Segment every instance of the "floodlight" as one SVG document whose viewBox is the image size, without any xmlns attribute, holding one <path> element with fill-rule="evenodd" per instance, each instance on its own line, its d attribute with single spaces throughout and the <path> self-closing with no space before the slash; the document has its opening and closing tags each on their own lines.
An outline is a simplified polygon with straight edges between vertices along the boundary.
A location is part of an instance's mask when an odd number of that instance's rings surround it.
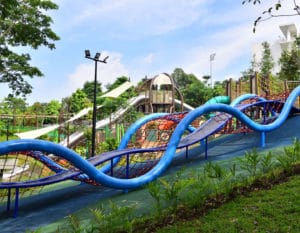
<svg viewBox="0 0 300 233">
<path fill-rule="evenodd" d="M 98 52 L 96 53 L 94 58 L 96 59 L 94 60 L 98 60 L 101 54 L 101 53 Z"/>
<path fill-rule="evenodd" d="M 91 56 L 90 51 L 91 50 L 85 50 L 85 57 L 88 58 Z"/>
</svg>

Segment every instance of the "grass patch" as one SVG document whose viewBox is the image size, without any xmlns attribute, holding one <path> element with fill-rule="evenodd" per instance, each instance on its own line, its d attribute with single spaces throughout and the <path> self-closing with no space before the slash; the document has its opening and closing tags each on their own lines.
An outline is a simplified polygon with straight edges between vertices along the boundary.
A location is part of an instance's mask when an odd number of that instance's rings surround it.
<svg viewBox="0 0 300 233">
<path fill-rule="evenodd" d="M 260 154 L 254 149 L 243 157 L 232 160 L 201 163 L 201 166 L 187 169 L 181 168 L 174 174 L 162 177 L 148 185 L 147 189 L 142 189 L 131 192 L 127 195 L 118 195 L 107 200 L 99 201 L 92 206 L 71 215 L 61 221 L 57 225 L 47 226 L 50 231 L 45 228 L 38 229 L 44 232 L 179 232 L 272 232 L 279 228 L 281 232 L 297 232 L 299 227 L 296 219 L 300 218 L 299 203 L 292 202 L 299 200 L 300 190 L 299 182 L 291 186 L 297 190 L 283 188 L 284 194 L 277 190 L 271 196 L 268 192 L 274 189 L 274 185 L 280 184 L 279 188 L 293 176 L 299 179 L 300 169 L 300 140 L 295 140 L 293 145 L 284 148 L 280 151 L 274 151 Z M 262 192 L 260 199 L 244 200 L 253 197 L 258 192 Z M 130 218 L 125 218 L 127 212 L 133 213 Z M 288 216 L 293 213 L 293 220 Z M 121 225 L 126 220 L 126 226 Z M 277 225 L 283 226 L 280 229 Z M 266 200 L 261 197 L 266 197 Z"/>
<path fill-rule="evenodd" d="M 195 219 L 180 221 L 171 226 L 167 226 L 157 230 L 156 232 L 211 232 L 300 232 L 300 225 L 299 221 L 300 217 L 300 175 L 297 175 L 290 178 L 288 182 L 276 185 L 269 190 L 258 190 L 236 198 L 229 202 L 224 204 L 218 208 L 210 210 L 208 213 L 203 216 L 195 216 Z"/>
</svg>

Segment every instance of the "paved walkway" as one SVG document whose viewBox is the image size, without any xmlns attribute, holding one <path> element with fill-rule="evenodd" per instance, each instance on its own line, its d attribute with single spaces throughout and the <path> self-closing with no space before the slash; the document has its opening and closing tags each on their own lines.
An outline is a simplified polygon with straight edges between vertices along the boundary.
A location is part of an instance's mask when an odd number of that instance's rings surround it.
<svg viewBox="0 0 300 233">
<path fill-rule="evenodd" d="M 115 195 L 124 195 L 121 190 L 117 190 L 103 187 L 96 187 L 84 184 L 83 184 L 55 191 L 45 193 L 32 197 L 24 199 L 20 199 L 18 216 L 15 220 L 12 215 L 8 216 L 5 205 L 0 205 L 0 228 L 2 233 L 9 232 L 24 232 L 29 229 L 35 229 L 39 227 L 47 225 L 65 217 L 74 212 L 94 203 L 95 201 L 109 198 Z M 259 148 L 260 141 L 258 132 L 244 135 L 240 134 L 226 137 L 220 140 L 216 140 L 209 144 L 209 160 L 215 160 L 228 158 L 236 156 L 243 155 L 246 150 L 250 150 L 254 147 Z M 277 130 L 266 134 L 266 149 L 269 149 L 290 144 L 295 136 L 300 138 L 300 117 L 292 117 L 284 125 Z M 189 164 L 200 163 L 204 163 L 203 155 L 200 150 L 197 148 L 190 151 L 190 155 Z M 174 161 L 172 168 L 169 169 L 168 174 L 180 167 L 182 162 L 186 160 L 181 158 Z"/>
</svg>

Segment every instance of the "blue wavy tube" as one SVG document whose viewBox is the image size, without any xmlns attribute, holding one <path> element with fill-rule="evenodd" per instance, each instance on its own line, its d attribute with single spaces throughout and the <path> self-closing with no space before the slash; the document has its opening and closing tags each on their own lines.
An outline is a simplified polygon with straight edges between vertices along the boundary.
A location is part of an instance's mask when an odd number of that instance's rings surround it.
<svg viewBox="0 0 300 233">
<path fill-rule="evenodd" d="M 134 135 L 137 130 L 141 127 L 148 122 L 159 118 L 165 116 L 169 114 L 165 113 L 154 113 L 149 115 L 148 115 L 138 120 L 128 128 L 121 141 L 119 145 L 118 149 L 122 149 L 127 148 L 128 143 L 133 135 Z"/>
<path fill-rule="evenodd" d="M 148 122 L 159 118 L 165 116 L 169 114 L 165 113 L 152 113 L 154 114 L 150 114 L 143 117 L 138 120 L 129 127 L 121 140 L 120 145 L 119 143 L 118 150 L 119 150 L 127 148 L 127 146 L 131 138 L 138 129 Z M 109 164 L 99 169 L 102 172 L 107 172 L 111 169 L 111 164 Z M 112 165 L 114 165 L 119 162 L 120 158 L 115 158 L 114 160 L 113 158 L 113 163 Z"/>
<path fill-rule="evenodd" d="M 177 126 L 170 140 L 165 153 L 155 167 L 151 170 L 143 175 L 142 176 L 130 179 L 122 179 L 111 177 L 101 172 L 86 160 L 72 150 L 51 142 L 36 140 L 17 140 L 0 143 L 0 153 L 3 154 L 15 151 L 32 150 L 37 150 L 55 154 L 66 159 L 72 163 L 79 169 L 97 182 L 114 188 L 124 189 L 135 188 L 142 186 L 152 181 L 162 174 L 170 164 L 174 156 L 181 137 L 190 124 L 198 117 L 204 114 L 215 111 L 228 113 L 234 116 L 247 125 L 250 129 L 264 133 L 276 129 L 282 125 L 288 116 L 294 102 L 300 94 L 300 86 L 298 86 L 289 96 L 278 118 L 272 123 L 268 125 L 261 125 L 255 122 L 238 110 L 229 105 L 221 104 L 217 104 L 205 105 L 195 109 L 185 116 Z"/>
</svg>

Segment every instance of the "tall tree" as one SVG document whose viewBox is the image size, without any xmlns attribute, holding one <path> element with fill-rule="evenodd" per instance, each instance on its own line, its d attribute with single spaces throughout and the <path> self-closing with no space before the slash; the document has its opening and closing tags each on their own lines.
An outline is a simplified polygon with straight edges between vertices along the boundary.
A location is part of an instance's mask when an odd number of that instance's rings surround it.
<svg viewBox="0 0 300 233">
<path fill-rule="evenodd" d="M 279 78 L 282 80 L 300 80 L 300 51 L 299 47 L 298 42 L 299 39 L 297 39 L 291 51 L 284 50 L 281 55 L 279 62 L 280 66 L 280 70 L 278 74 Z"/>
<path fill-rule="evenodd" d="M 194 74 L 186 74 L 183 69 L 179 68 L 177 68 L 173 71 L 172 76 L 176 83 L 184 98 L 184 101 L 192 106 L 196 107 L 201 105 L 211 98 L 216 94 L 217 95 L 224 92 L 222 89 L 222 85 L 219 85 L 219 82 L 215 89 L 210 88 L 212 87 L 207 87 L 205 80 L 204 82 L 203 82 L 198 79 Z"/>
<path fill-rule="evenodd" d="M 183 69 L 179 68 L 176 68 L 171 75 L 176 83 L 180 91 L 181 90 L 186 89 L 186 88 L 196 80 L 197 80 L 196 76 L 192 75 L 194 74 L 189 74 L 185 73 Z"/>
<path fill-rule="evenodd" d="M 274 67 L 274 61 L 271 52 L 269 43 L 265 41 L 265 42 L 262 43 L 263 50 L 262 53 L 262 58 L 259 64 L 260 72 L 262 75 L 267 76 L 271 74 L 272 70 Z"/>
<path fill-rule="evenodd" d="M 45 114 L 46 105 L 45 103 L 35 102 L 33 105 L 28 108 L 29 112 L 31 112 L 33 114 Z"/>
<path fill-rule="evenodd" d="M 190 84 L 188 88 L 184 89 L 183 93 L 184 97 L 184 101 L 194 107 L 197 107 L 204 104 L 206 101 L 213 97 L 213 92 L 211 88 L 207 87 L 204 83 L 199 80 Z"/>
<path fill-rule="evenodd" d="M 76 113 L 85 108 L 91 105 L 91 103 L 84 92 L 82 90 L 78 89 L 71 95 L 69 102 L 70 104 L 69 109 L 71 113 Z"/>
<path fill-rule="evenodd" d="M 17 117 L 26 111 L 26 103 L 23 99 L 19 98 L 11 97 L 6 97 L 4 101 L 4 106 L 6 109 L 6 113 L 11 114 L 13 118 L 13 125 L 15 125 L 19 123 L 18 118 L 19 120 L 21 119 Z"/>
<path fill-rule="evenodd" d="M 259 70 L 259 63 L 256 62 L 256 59 L 254 54 L 250 63 L 250 67 L 246 70 L 241 72 L 242 74 L 242 81 L 246 81 L 250 80 L 250 79 L 255 73 L 256 72 Z"/>
<path fill-rule="evenodd" d="M 61 108 L 61 103 L 59 101 L 55 100 L 51 100 L 47 105 L 45 110 L 47 111 L 45 112 L 49 115 L 58 115 Z"/>
<path fill-rule="evenodd" d="M 6 97 L 2 103 L 2 108 L 1 108 L 3 112 L 1 113 L 15 114 L 19 114 L 25 112 L 27 103 L 23 99 L 19 98 L 11 97 Z"/>
<path fill-rule="evenodd" d="M 92 82 L 87 81 L 86 83 L 85 81 L 83 88 L 81 89 L 86 95 L 88 99 L 92 102 L 95 100 L 93 100 L 94 96 L 94 84 L 93 80 Z M 102 85 L 101 83 L 97 81 L 96 84 L 96 92 L 98 96 L 102 94 L 102 89 L 101 85 Z"/>
<path fill-rule="evenodd" d="M 7 83 L 12 92 L 10 95 L 20 95 L 25 96 L 32 92 L 32 87 L 25 78 L 28 77 L 32 78 L 36 76 L 43 76 L 42 72 L 37 68 L 29 64 L 31 58 L 29 53 L 24 53 L 16 52 L 16 48 L 21 46 L 23 51 L 29 48 L 38 49 L 41 45 L 52 49 L 56 48 L 54 42 L 60 38 L 51 30 L 52 19 L 45 12 L 49 10 L 54 10 L 58 8 L 57 5 L 49 0 L 1 0 L 0 3 L 0 77 L 0 83 Z"/>
</svg>

